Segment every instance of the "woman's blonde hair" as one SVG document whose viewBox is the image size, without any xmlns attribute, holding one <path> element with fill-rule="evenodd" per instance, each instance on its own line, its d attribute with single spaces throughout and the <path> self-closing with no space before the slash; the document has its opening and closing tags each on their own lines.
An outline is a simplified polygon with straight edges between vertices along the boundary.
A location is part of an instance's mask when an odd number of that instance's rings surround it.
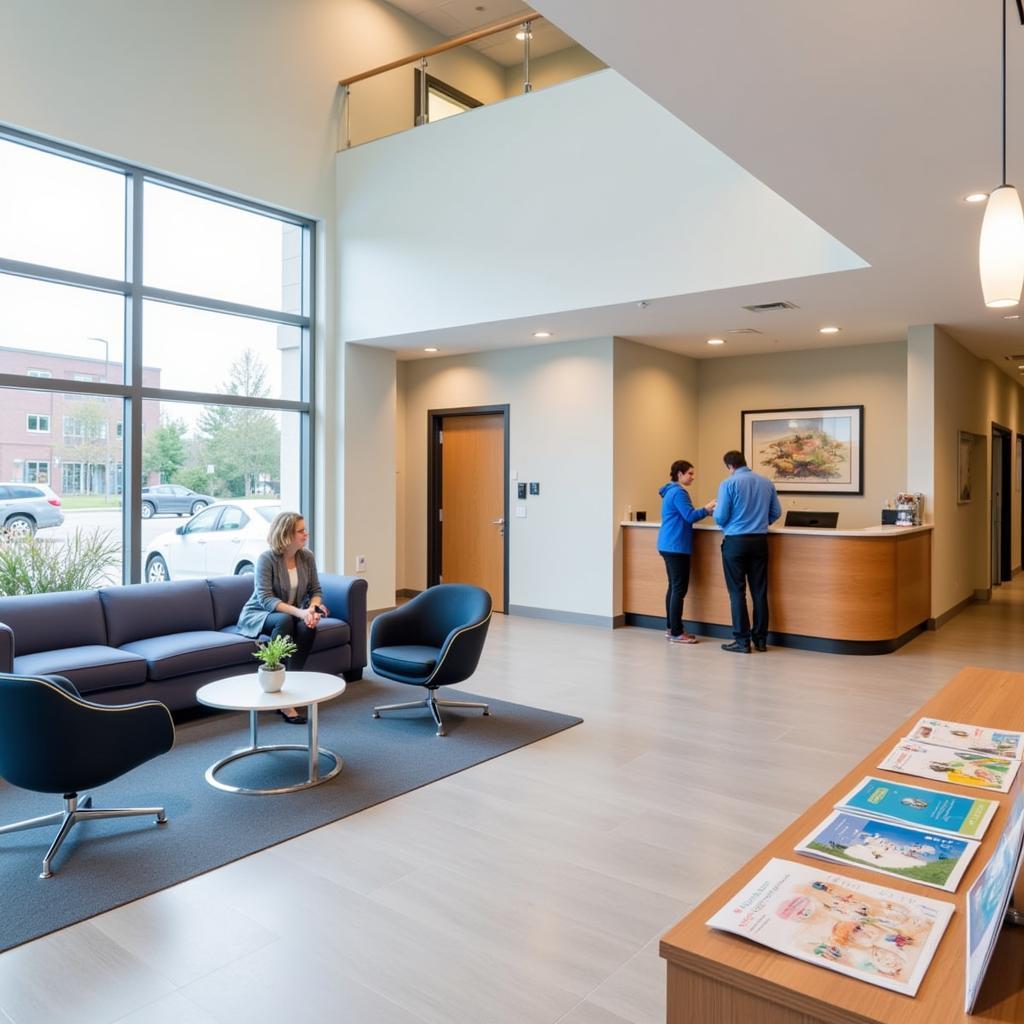
<svg viewBox="0 0 1024 1024">
<path fill-rule="evenodd" d="M 293 539 L 296 531 L 297 524 L 304 519 L 303 514 L 296 512 L 280 512 L 271 523 L 267 538 L 268 545 L 275 554 L 281 555 Z"/>
</svg>

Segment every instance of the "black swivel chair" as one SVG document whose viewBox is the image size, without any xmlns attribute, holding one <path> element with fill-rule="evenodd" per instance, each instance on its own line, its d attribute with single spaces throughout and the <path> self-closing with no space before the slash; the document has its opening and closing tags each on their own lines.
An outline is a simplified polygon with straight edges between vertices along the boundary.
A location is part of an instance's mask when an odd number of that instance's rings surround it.
<svg viewBox="0 0 1024 1024">
<path fill-rule="evenodd" d="M 63 794 L 64 810 L 0 827 L 0 835 L 60 823 L 58 832 L 43 860 L 42 879 L 51 877 L 50 864 L 77 821 L 152 814 L 159 825 L 167 822 L 163 807 L 92 809 L 90 796 L 79 802 L 79 792 L 108 783 L 147 761 L 171 749 L 174 742 L 174 727 L 168 707 L 154 700 L 118 706 L 106 706 L 83 699 L 69 681 L 59 676 L 20 676 L 0 673 L 0 776 L 12 785 L 35 792 Z"/>
<path fill-rule="evenodd" d="M 372 717 L 379 718 L 381 712 L 422 707 L 429 707 L 437 727 L 437 736 L 445 736 L 445 728 L 439 711 L 440 707 L 479 708 L 488 716 L 490 707 L 483 703 L 435 699 L 438 687 L 463 682 L 475 672 L 484 645 L 492 610 L 490 595 L 481 588 L 466 584 L 440 584 L 423 592 L 404 605 L 373 620 L 370 641 L 370 664 L 376 674 L 403 683 L 427 688 L 427 696 L 422 700 L 376 707 Z"/>
</svg>

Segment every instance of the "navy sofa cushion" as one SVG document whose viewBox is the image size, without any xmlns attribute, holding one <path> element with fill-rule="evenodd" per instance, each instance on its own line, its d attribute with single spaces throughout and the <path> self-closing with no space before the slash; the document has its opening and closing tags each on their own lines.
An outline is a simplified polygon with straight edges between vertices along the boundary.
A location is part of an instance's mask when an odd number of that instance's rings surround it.
<svg viewBox="0 0 1024 1024">
<path fill-rule="evenodd" d="M 192 673 L 240 665 L 250 666 L 254 675 L 258 666 L 252 655 L 257 647 L 252 639 L 221 631 L 189 631 L 138 640 L 125 644 L 122 649 L 145 659 L 149 679 L 155 681 Z M 162 584 L 153 584 L 153 589 L 162 589 Z"/>
<path fill-rule="evenodd" d="M 254 575 L 241 575 L 239 576 L 218 577 L 207 579 L 212 598 L 214 614 L 214 628 L 218 630 L 237 624 L 242 607 L 254 591 Z"/>
<path fill-rule="evenodd" d="M 429 676 L 435 667 L 440 653 L 440 648 L 423 645 L 397 645 L 395 646 L 376 648 L 371 651 L 371 662 L 374 668 L 407 676 Z"/>
<path fill-rule="evenodd" d="M 14 657 L 50 650 L 56 641 L 64 647 L 75 647 L 91 645 L 107 645 L 108 639 L 99 594 L 94 590 L 65 592 L 0 598 L 0 621 L 10 627 L 15 635 Z"/>
<path fill-rule="evenodd" d="M 132 653 L 101 645 L 86 645 L 59 649 L 19 656 L 14 659 L 14 670 L 16 674 L 33 676 L 57 674 L 67 677 L 83 695 L 96 691 L 141 684 L 146 681 L 147 667 L 144 659 Z"/>
<path fill-rule="evenodd" d="M 163 637 L 172 634 L 214 630 L 213 604 L 207 580 L 188 580 L 169 584 L 141 584 L 104 588 L 99 593 L 107 628 L 108 643 L 119 648 L 138 640 Z"/>
<path fill-rule="evenodd" d="M 316 631 L 316 635 L 312 649 L 315 652 L 350 643 L 351 631 L 349 623 L 330 617 L 326 617 L 319 622 Z"/>
</svg>

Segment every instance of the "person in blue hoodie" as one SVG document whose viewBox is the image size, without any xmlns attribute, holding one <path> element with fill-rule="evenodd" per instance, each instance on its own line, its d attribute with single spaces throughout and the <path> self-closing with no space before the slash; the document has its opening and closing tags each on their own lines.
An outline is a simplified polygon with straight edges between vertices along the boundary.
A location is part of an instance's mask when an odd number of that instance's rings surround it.
<svg viewBox="0 0 1024 1024">
<path fill-rule="evenodd" d="M 657 547 L 665 563 L 668 581 L 666 600 L 667 639 L 671 642 L 692 644 L 698 642 L 696 637 L 684 631 L 682 617 L 683 602 L 688 589 L 693 539 L 693 524 L 714 512 L 716 502 L 712 501 L 699 508 L 695 508 L 685 487 L 691 485 L 695 477 L 693 464 L 685 460 L 678 460 L 672 463 L 670 470 L 670 482 L 660 488 L 659 493 L 662 499 L 662 514 Z"/>
</svg>

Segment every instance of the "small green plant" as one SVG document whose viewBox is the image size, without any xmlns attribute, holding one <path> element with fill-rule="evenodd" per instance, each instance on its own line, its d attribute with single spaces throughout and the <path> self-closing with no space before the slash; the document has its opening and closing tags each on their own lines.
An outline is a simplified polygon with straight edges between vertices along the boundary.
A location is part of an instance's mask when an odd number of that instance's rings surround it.
<svg viewBox="0 0 1024 1024">
<path fill-rule="evenodd" d="M 252 656 L 262 662 L 264 667 L 269 671 L 275 671 L 281 668 L 284 660 L 296 652 L 297 646 L 289 636 L 282 634 L 270 639 L 266 644 L 258 643 L 258 649 Z"/>
<path fill-rule="evenodd" d="M 89 589 L 118 582 L 121 552 L 120 545 L 111 539 L 110 533 L 98 530 L 90 532 L 78 531 L 65 541 L 43 539 L 37 536 L 17 536 L 6 530 L 0 530 L 0 596 L 15 596 Z"/>
</svg>

